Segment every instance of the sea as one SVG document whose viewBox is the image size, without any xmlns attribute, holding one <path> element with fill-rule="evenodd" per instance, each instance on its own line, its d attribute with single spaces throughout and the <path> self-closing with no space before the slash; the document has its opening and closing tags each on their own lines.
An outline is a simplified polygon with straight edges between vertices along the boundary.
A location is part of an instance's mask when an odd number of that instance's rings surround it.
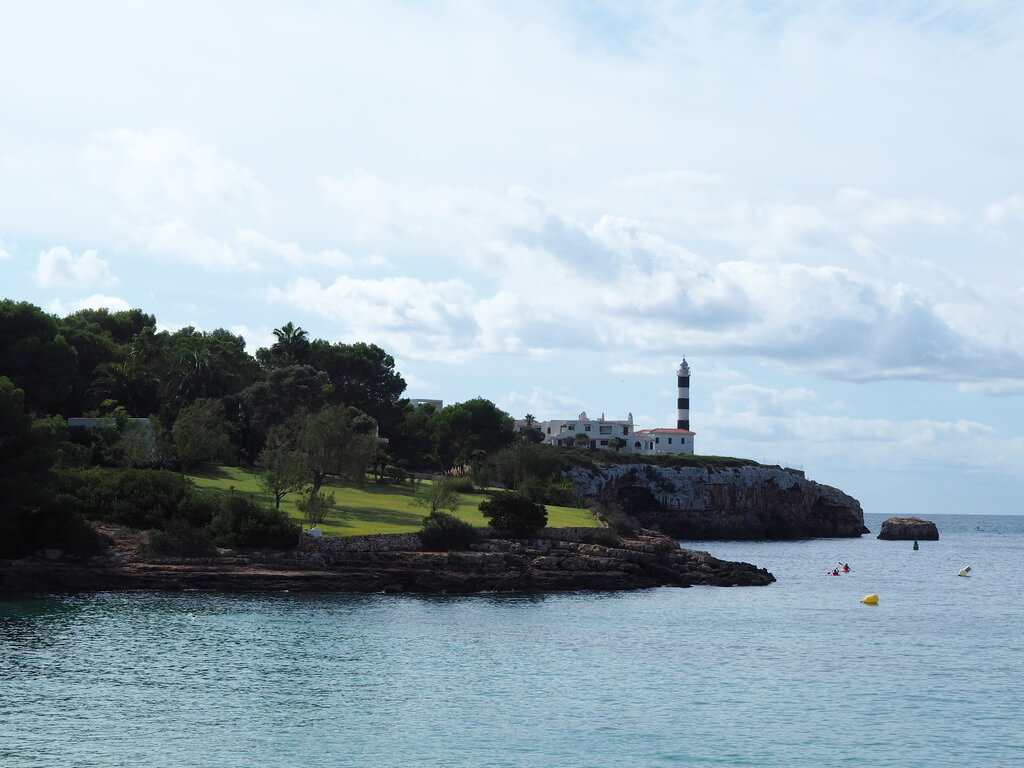
<svg viewBox="0 0 1024 768">
<path fill-rule="evenodd" d="M 865 515 L 871 533 L 857 539 L 821 539 L 787 542 L 681 542 L 725 559 L 748 561 L 767 568 L 778 578 L 770 587 L 658 589 L 631 592 L 452 596 L 311 594 L 105 593 L 46 596 L 0 601 L 0 764 L 3 768 L 150 766 L 228 767 L 279 766 L 527 768 L 701 766 L 1024 767 L 1024 516 L 935 516 L 939 541 L 883 541 L 875 538 L 884 516 Z M 879 595 L 876 606 L 861 602 L 869 594 Z M 842 562 L 851 572 L 829 575 Z"/>
</svg>

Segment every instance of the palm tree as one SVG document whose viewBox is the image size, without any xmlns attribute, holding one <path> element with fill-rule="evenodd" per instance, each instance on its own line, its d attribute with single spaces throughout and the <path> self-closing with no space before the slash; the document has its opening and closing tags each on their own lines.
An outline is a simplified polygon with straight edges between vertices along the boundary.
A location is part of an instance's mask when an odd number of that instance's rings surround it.
<svg viewBox="0 0 1024 768">
<path fill-rule="evenodd" d="M 273 333 L 277 339 L 274 346 L 279 349 L 287 364 L 291 365 L 296 364 L 305 359 L 309 345 L 308 332 L 289 321 L 280 328 L 274 329 Z"/>
<path fill-rule="evenodd" d="M 98 365 L 90 391 L 102 397 L 114 400 L 125 407 L 131 416 L 138 416 L 140 408 L 147 400 L 155 380 L 148 372 L 129 361 L 123 362 L 109 362 Z"/>
</svg>

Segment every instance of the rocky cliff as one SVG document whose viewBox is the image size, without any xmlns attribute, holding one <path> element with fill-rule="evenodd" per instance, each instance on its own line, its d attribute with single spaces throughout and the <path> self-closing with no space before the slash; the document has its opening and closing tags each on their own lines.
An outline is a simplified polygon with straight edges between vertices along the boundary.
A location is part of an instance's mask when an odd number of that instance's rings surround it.
<svg viewBox="0 0 1024 768">
<path fill-rule="evenodd" d="M 693 540 L 788 539 L 819 537 L 855 537 L 868 532 L 859 502 L 836 488 L 807 480 L 802 472 L 757 466 L 718 468 L 657 466 L 648 464 L 624 464 L 601 467 L 575 467 L 567 472 L 580 496 L 597 500 L 607 508 L 636 518 L 642 525 L 655 527 L 674 538 Z"/>
<path fill-rule="evenodd" d="M 42 558 L 0 563 L 0 593 L 109 590 L 310 591 L 459 593 L 494 591 L 626 590 L 662 586 L 710 585 L 714 586 L 765 585 L 776 580 L 768 571 L 750 564 L 722 561 L 704 552 L 683 549 L 672 539 L 647 530 L 627 539 L 618 539 L 605 529 L 589 529 L 590 535 L 559 534 L 558 529 L 550 529 L 536 539 L 484 538 L 472 551 L 443 553 L 415 551 L 419 539 L 415 534 L 345 539 L 303 540 L 300 550 L 289 552 L 223 552 L 216 557 L 197 559 L 156 559 L 139 556 L 95 558 L 87 564 Z"/>
</svg>

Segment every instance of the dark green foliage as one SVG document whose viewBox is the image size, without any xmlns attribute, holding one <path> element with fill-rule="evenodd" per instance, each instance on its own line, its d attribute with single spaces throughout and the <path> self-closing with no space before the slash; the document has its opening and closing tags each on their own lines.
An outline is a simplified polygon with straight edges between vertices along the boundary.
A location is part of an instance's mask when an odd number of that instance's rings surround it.
<svg viewBox="0 0 1024 768">
<path fill-rule="evenodd" d="M 60 448 L 66 441 L 67 432 L 63 420 L 57 417 L 34 419 L 27 410 L 25 393 L 7 378 L 0 375 L 0 553 L 9 557 L 21 556 L 40 546 L 49 546 L 43 516 L 48 513 L 57 514 L 60 510 L 52 468 L 57 460 Z"/>
<path fill-rule="evenodd" d="M 446 407 L 437 415 L 433 422 L 435 427 L 434 438 L 436 452 L 443 466 L 448 469 L 477 462 L 480 457 L 486 456 L 512 444 L 514 439 L 513 418 L 498 408 L 490 401 L 483 398 L 476 398 L 465 402 Z"/>
<path fill-rule="evenodd" d="M 476 489 L 472 479 L 468 477 L 459 477 L 457 478 L 451 478 L 447 480 L 451 489 L 457 493 L 473 493 Z"/>
<path fill-rule="evenodd" d="M 472 543 L 478 539 L 478 533 L 472 525 L 447 512 L 437 510 L 426 516 L 419 534 L 424 550 L 429 551 L 439 551 L 462 550 L 467 549 Z"/>
<path fill-rule="evenodd" d="M 497 529 L 509 532 L 517 536 L 529 536 L 547 524 L 547 512 L 545 507 L 518 493 L 512 492 L 502 492 L 480 503 L 479 509 L 488 520 L 491 526 Z"/>
<path fill-rule="evenodd" d="M 250 497 L 233 493 L 225 499 L 221 507 L 215 514 L 209 528 L 214 543 L 222 547 L 289 549 L 295 546 L 301 531 L 300 526 L 292 522 L 284 512 L 259 504 Z"/>
<path fill-rule="evenodd" d="M 184 500 L 193 490 L 193 484 L 178 473 L 166 470 L 133 469 L 129 470 L 91 469 L 64 469 L 57 473 L 57 480 L 62 491 L 74 500 L 77 511 L 86 519 L 107 521 L 140 529 L 161 528 L 176 515 Z"/>
<path fill-rule="evenodd" d="M 228 407 L 235 416 L 240 435 L 240 441 L 248 461 L 254 461 L 263 447 L 268 432 L 272 427 L 282 424 L 291 416 L 302 409 L 315 414 L 323 408 L 329 388 L 329 381 L 327 375 L 308 366 L 298 365 L 270 370 L 264 379 L 243 390 L 229 400 Z"/>
<path fill-rule="evenodd" d="M 367 414 L 379 425 L 383 435 L 393 437 L 404 418 L 406 401 L 400 399 L 406 387 L 404 379 L 394 370 L 395 362 L 392 356 L 376 345 L 359 342 L 352 344 L 337 343 L 333 344 L 318 338 L 309 345 L 309 363 L 318 370 L 326 373 L 331 383 L 330 402 L 354 407 Z"/>
<path fill-rule="evenodd" d="M 223 505 L 223 497 L 217 493 L 193 489 L 184 496 L 179 503 L 174 517 L 171 522 L 180 521 L 197 528 L 209 525 L 217 512 Z"/>
<path fill-rule="evenodd" d="M 290 366 L 308 364 L 310 355 L 310 348 L 309 335 L 307 331 L 289 321 L 280 328 L 273 329 L 273 333 L 277 340 L 270 348 L 261 348 L 256 351 L 256 358 L 264 369 L 284 368 Z"/>
<path fill-rule="evenodd" d="M 170 444 L 174 459 L 183 472 L 189 468 L 206 461 L 228 461 L 232 457 L 233 449 L 231 441 L 230 426 L 226 420 L 222 401 L 210 398 L 199 398 L 180 410 L 172 428 Z"/>
<path fill-rule="evenodd" d="M 15 386 L 23 390 L 26 411 L 53 415 L 70 396 L 77 369 L 77 353 L 61 334 L 57 319 L 31 304 L 0 299 L 0 376 L 7 376 Z"/>
<path fill-rule="evenodd" d="M 206 527 L 200 528 L 194 527 L 184 520 L 177 518 L 168 522 L 163 530 L 152 530 L 149 535 L 149 550 L 157 555 L 193 557 L 212 556 L 216 551 L 210 532 Z"/>
</svg>

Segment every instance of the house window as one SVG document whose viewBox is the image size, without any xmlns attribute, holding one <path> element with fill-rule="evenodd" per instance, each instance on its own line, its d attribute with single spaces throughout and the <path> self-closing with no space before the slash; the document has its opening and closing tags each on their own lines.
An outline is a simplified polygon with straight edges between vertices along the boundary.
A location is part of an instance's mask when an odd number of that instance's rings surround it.
<svg viewBox="0 0 1024 768">
<path fill-rule="evenodd" d="M 657 437 L 655 439 L 655 444 L 656 444 L 660 443 L 660 439 L 661 438 Z"/>
<path fill-rule="evenodd" d="M 628 426 L 623 426 L 622 430 L 624 435 L 628 435 L 629 434 L 629 430 Z"/>
<path fill-rule="evenodd" d="M 566 428 L 570 431 L 575 431 L 575 424 L 569 424 Z"/>
<path fill-rule="evenodd" d="M 668 444 L 672 444 L 672 439 L 670 436 L 667 440 Z"/>
<path fill-rule="evenodd" d="M 547 434 L 551 434 L 551 426 L 547 427 Z"/>
<path fill-rule="evenodd" d="M 601 446 L 608 446 L 608 440 L 601 440 L 600 443 Z"/>
<path fill-rule="evenodd" d="M 612 425 L 603 425 L 599 427 L 600 434 L 612 434 Z"/>
<path fill-rule="evenodd" d="M 584 429 L 588 432 L 591 430 L 591 426 L 590 424 L 586 424 Z"/>
</svg>

